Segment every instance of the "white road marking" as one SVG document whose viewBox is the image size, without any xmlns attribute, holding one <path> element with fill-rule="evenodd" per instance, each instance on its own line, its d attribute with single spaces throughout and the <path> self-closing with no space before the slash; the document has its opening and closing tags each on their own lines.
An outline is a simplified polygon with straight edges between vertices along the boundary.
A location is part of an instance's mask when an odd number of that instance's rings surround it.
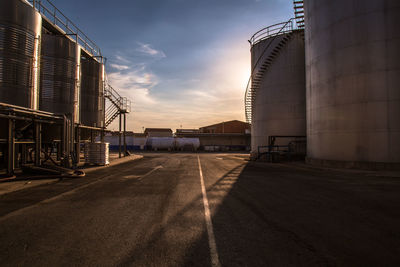
<svg viewBox="0 0 400 267">
<path fill-rule="evenodd" d="M 213 227 L 211 219 L 210 211 L 206 192 L 202 170 L 199 155 L 198 157 L 198 161 L 199 169 L 201 184 L 203 200 L 204 207 L 205 213 L 205 217 L 206 225 L 208 236 L 210 250 L 211 262 L 212 266 L 218 267 L 221 266 L 219 260 L 215 239 Z"/>
<path fill-rule="evenodd" d="M 139 175 L 127 175 L 122 178 L 131 179 L 136 179 L 142 177 Z"/>
<path fill-rule="evenodd" d="M 157 170 L 161 168 L 162 168 L 164 167 L 160 165 L 158 166 L 157 166 L 150 171 L 145 174 L 138 179 L 139 180 L 143 179 L 144 178 L 152 173 Z"/>
<path fill-rule="evenodd" d="M 164 167 L 160 165 L 155 167 L 154 168 L 145 174 L 143 175 L 129 175 L 123 176 L 123 178 L 130 179 L 136 179 L 140 180 L 145 177 L 149 175 L 155 171 L 161 168 L 162 168 Z"/>
</svg>

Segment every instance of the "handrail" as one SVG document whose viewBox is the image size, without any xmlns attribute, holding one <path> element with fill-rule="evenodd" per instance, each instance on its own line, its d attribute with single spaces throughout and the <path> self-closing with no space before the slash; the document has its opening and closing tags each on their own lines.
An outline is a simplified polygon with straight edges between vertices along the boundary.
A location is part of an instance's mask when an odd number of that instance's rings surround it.
<svg viewBox="0 0 400 267">
<path fill-rule="evenodd" d="M 249 40 L 248 40 L 251 45 L 252 46 L 257 43 L 263 40 L 271 37 L 277 35 L 292 31 L 294 30 L 293 23 L 294 18 L 292 18 L 288 21 L 271 25 L 260 30 L 253 34 Z"/>
<path fill-rule="evenodd" d="M 277 36 L 286 33 L 291 32 L 296 28 L 293 28 L 293 22 L 294 18 L 292 18 L 287 21 L 282 23 L 275 24 L 264 28 L 258 31 L 250 38 L 249 42 L 251 46 L 259 42 L 268 38 L 273 37 L 274 39 L 270 41 L 261 54 L 254 65 L 251 70 L 251 74 L 248 81 L 246 88 L 244 100 L 245 104 L 245 114 L 247 123 L 251 124 L 251 115 L 252 111 L 251 111 L 253 103 L 249 103 L 252 105 L 249 107 L 248 101 L 253 101 L 252 97 L 253 92 L 250 90 L 251 88 L 252 79 L 255 73 L 254 72 L 265 53 L 271 45 Z M 276 26 L 281 26 L 280 28 L 276 28 Z M 275 30 L 280 29 L 277 31 Z"/>
<path fill-rule="evenodd" d="M 115 102 L 116 103 L 112 103 L 117 106 L 119 110 L 125 112 L 125 113 L 129 113 L 131 110 L 131 101 L 126 97 L 122 97 L 110 84 L 106 83 L 105 92 L 107 97 L 109 98 L 111 102 Z"/>
<path fill-rule="evenodd" d="M 89 51 L 92 55 L 96 56 L 101 57 L 101 52 L 99 47 L 84 33 L 67 17 L 51 2 L 48 0 L 28 0 L 38 12 L 49 20 L 50 22 L 64 30 L 67 35 L 76 35 L 76 42 L 80 45 L 87 51 Z"/>
</svg>

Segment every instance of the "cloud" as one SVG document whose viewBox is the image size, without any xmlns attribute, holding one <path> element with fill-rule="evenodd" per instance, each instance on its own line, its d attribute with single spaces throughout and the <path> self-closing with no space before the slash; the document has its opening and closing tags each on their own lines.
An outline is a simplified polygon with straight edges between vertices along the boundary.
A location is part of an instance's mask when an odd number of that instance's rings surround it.
<svg viewBox="0 0 400 267">
<path fill-rule="evenodd" d="M 136 69 L 138 70 L 133 70 L 126 73 L 119 72 L 115 72 L 108 74 L 108 80 L 111 85 L 120 92 L 124 96 L 141 101 L 143 103 L 153 103 L 156 101 L 150 97 L 150 89 L 158 84 L 157 77 L 151 73 L 145 72 L 140 69 Z"/>
<path fill-rule="evenodd" d="M 126 58 L 119 55 L 115 55 L 115 61 L 117 61 L 125 64 L 129 64 L 131 63 L 130 60 L 126 59 Z"/>
<path fill-rule="evenodd" d="M 150 44 L 146 44 L 139 42 L 136 43 L 140 46 L 135 50 L 137 51 L 153 57 L 161 58 L 165 58 L 166 56 L 164 52 L 160 50 L 155 50 L 157 49 L 152 48 Z"/>
<path fill-rule="evenodd" d="M 126 70 L 130 68 L 130 67 L 126 65 L 114 64 L 110 64 L 110 68 L 111 66 L 112 68 L 120 71 L 122 70 Z"/>
</svg>

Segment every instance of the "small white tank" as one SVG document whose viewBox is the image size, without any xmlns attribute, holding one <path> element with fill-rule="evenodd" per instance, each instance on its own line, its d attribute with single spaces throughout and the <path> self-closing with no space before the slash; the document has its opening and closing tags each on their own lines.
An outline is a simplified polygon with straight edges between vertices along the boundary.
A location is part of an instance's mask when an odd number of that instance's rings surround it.
<svg viewBox="0 0 400 267">
<path fill-rule="evenodd" d="M 183 150 L 187 150 L 196 151 L 200 147 L 200 143 L 199 138 L 185 138 L 181 137 L 183 138 L 175 138 L 175 149 L 183 151 Z"/>
<path fill-rule="evenodd" d="M 147 140 L 147 146 L 152 146 L 150 147 L 154 150 L 172 150 L 174 147 L 174 138 L 172 137 L 149 137 Z"/>
</svg>

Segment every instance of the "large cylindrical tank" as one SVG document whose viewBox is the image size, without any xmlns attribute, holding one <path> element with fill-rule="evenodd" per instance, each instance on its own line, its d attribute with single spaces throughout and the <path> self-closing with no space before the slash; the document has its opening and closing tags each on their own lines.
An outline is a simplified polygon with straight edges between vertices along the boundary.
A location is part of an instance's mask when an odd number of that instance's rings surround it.
<svg viewBox="0 0 400 267">
<path fill-rule="evenodd" d="M 256 96 L 253 104 L 252 111 L 251 144 L 253 157 L 257 155 L 259 147 L 268 146 L 269 136 L 305 136 L 306 132 L 305 88 L 304 38 L 302 29 L 294 31 L 265 39 L 253 45 L 251 49 L 252 70 L 260 57 L 261 59 L 253 72 L 263 72 L 260 81 L 253 81 L 259 84 L 256 91 Z M 280 145 L 288 145 L 289 139 L 284 139 L 286 143 Z"/>
<path fill-rule="evenodd" d="M 400 5 L 399 1 L 353 0 L 304 0 L 305 21 L 307 100 L 307 157 L 310 162 L 356 166 L 385 166 L 400 162 L 400 26 L 399 22 L 400 12 Z"/>
<path fill-rule="evenodd" d="M 42 20 L 40 14 L 36 11 L 27 2 L 19 0 L 4 0 L 0 2 L 0 102 L 3 102 L 28 108 L 37 109 L 38 103 L 38 67 L 41 26 Z"/>
<path fill-rule="evenodd" d="M 85 57 L 81 57 L 81 79 L 80 108 L 80 123 L 86 126 L 99 127 L 103 127 L 104 115 L 104 91 L 104 65 L 93 58 L 84 56 Z"/>
<path fill-rule="evenodd" d="M 64 36 L 47 34 L 43 34 L 42 37 L 40 81 L 40 102 L 39 106 L 40 110 L 61 114 L 72 114 L 75 122 L 79 122 L 78 96 L 79 92 L 79 76 L 80 48 L 75 42 Z"/>
</svg>

